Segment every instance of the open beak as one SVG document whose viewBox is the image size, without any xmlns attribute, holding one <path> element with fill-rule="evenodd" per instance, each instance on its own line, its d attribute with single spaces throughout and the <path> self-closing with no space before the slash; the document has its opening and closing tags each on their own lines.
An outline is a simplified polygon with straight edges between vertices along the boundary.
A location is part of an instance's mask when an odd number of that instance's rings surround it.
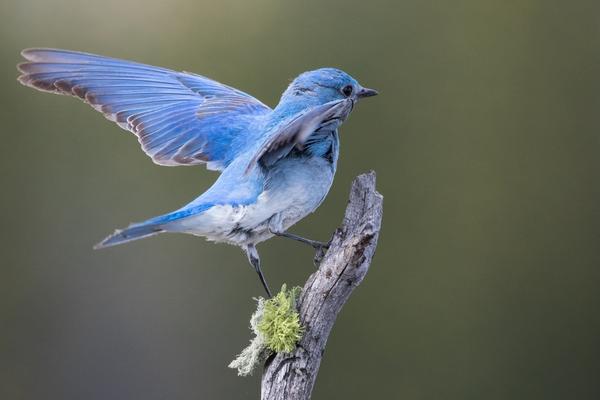
<svg viewBox="0 0 600 400">
<path fill-rule="evenodd" d="M 357 94 L 358 98 L 362 98 L 375 96 L 378 95 L 378 91 L 377 91 L 373 89 L 365 88 L 361 88 L 358 92 Z"/>
</svg>

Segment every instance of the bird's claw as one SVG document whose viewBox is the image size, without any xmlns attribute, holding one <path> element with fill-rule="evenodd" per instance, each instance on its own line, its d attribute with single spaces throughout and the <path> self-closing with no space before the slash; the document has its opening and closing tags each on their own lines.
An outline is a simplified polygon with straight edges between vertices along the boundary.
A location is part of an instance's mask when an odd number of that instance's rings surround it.
<svg viewBox="0 0 600 400">
<path fill-rule="evenodd" d="M 321 245 L 316 245 L 312 247 L 314 247 L 316 252 L 313 261 L 316 268 L 320 268 L 319 267 L 326 253 L 330 246 L 330 242 L 326 243 L 322 243 Z"/>
<path fill-rule="evenodd" d="M 322 242 L 314 240 L 304 238 L 295 234 L 287 232 L 281 232 L 268 227 L 270 234 L 282 237 L 286 237 L 309 245 L 315 249 L 316 253 L 313 261 L 316 267 L 318 268 L 328 249 L 330 245 L 330 242 Z"/>
</svg>

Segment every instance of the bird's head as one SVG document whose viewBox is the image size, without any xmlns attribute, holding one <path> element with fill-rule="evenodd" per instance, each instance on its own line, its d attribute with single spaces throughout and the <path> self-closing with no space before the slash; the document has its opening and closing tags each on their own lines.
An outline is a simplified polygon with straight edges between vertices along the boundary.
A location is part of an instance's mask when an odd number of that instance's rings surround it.
<svg viewBox="0 0 600 400">
<path fill-rule="evenodd" d="M 305 72 L 295 78 L 283 94 L 280 103 L 294 104 L 306 107 L 316 106 L 336 100 L 348 99 L 355 103 L 362 98 L 374 96 L 379 93 L 375 90 L 366 88 L 361 86 L 356 80 L 346 73 L 338 69 L 332 68 L 322 68 L 316 70 Z"/>
</svg>

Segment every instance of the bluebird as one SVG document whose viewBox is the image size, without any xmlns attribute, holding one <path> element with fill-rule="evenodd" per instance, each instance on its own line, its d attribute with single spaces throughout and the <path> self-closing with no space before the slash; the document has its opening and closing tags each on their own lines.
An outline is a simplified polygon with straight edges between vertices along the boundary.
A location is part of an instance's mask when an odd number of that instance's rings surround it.
<svg viewBox="0 0 600 400">
<path fill-rule="evenodd" d="M 339 154 L 338 128 L 348 116 L 359 99 L 376 95 L 377 91 L 363 87 L 352 77 L 339 69 L 323 68 L 303 73 L 293 80 L 274 109 L 244 92 L 199 75 L 91 54 L 64 50 L 39 48 L 23 50 L 22 55 L 27 61 L 18 65 L 20 83 L 44 92 L 78 97 L 121 127 L 135 134 L 143 150 L 157 164 L 167 166 L 187 166 L 205 164 L 208 169 L 222 172 L 214 184 L 196 199 L 176 210 L 118 230 L 96 245 L 97 249 L 120 244 L 166 232 L 185 233 L 204 237 L 208 240 L 236 245 L 243 249 L 270 298 L 271 292 L 262 272 L 256 245 L 275 236 L 291 238 L 321 249 L 328 245 L 287 232 L 288 228 L 314 211 L 321 204 L 331 187 Z"/>
</svg>

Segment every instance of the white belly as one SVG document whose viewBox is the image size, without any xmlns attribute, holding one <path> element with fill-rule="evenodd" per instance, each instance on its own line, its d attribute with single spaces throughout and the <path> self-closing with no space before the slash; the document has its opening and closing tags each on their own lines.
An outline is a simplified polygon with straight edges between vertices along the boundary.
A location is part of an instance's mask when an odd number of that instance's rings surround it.
<svg viewBox="0 0 600 400">
<path fill-rule="evenodd" d="M 272 237 L 270 230 L 284 231 L 297 222 L 315 210 L 323 200 L 330 188 L 333 178 L 333 170 L 330 163 L 321 158 L 312 158 L 308 163 L 306 159 L 286 159 L 277 164 L 270 172 L 266 180 L 265 191 L 260 194 L 255 203 L 247 205 L 216 205 L 200 214 L 180 220 L 172 226 L 173 230 L 206 237 L 208 240 L 243 245 L 250 243 L 258 243 Z"/>
</svg>

